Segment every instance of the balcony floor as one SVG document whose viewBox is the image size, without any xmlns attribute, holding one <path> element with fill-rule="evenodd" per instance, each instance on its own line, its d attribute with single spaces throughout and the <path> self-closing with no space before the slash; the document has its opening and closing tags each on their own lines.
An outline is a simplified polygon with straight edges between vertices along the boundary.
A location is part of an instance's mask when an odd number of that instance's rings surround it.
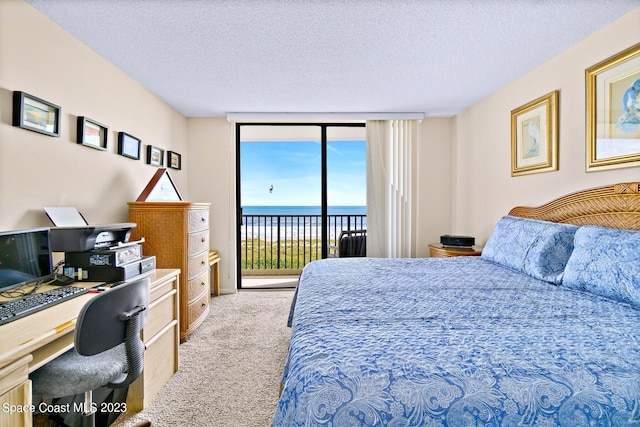
<svg viewBox="0 0 640 427">
<path fill-rule="evenodd" d="M 294 288 L 297 284 L 299 276 L 242 276 L 242 289 L 262 289 L 285 288 Z"/>
</svg>

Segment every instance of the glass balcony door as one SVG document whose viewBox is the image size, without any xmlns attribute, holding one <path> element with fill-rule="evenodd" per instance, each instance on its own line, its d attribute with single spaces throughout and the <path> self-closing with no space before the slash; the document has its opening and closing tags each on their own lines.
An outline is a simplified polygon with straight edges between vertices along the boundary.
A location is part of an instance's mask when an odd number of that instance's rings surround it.
<svg viewBox="0 0 640 427">
<path fill-rule="evenodd" d="M 364 124 L 333 125 L 325 124 L 238 124 L 236 129 L 237 151 L 237 226 L 239 288 L 244 287 L 242 278 L 255 277 L 262 276 L 297 276 L 305 265 L 314 260 L 330 256 L 334 254 L 340 230 L 366 226 L 365 197 Z M 264 279 L 265 288 L 272 281 Z"/>
<path fill-rule="evenodd" d="M 366 156 L 365 152 L 366 128 L 362 126 L 355 127 L 351 126 L 327 126 L 326 131 L 326 165 L 324 175 L 326 179 L 327 234 L 325 238 L 327 242 L 328 252 L 325 257 L 337 256 L 338 240 L 342 232 L 355 232 L 366 229 Z"/>
</svg>

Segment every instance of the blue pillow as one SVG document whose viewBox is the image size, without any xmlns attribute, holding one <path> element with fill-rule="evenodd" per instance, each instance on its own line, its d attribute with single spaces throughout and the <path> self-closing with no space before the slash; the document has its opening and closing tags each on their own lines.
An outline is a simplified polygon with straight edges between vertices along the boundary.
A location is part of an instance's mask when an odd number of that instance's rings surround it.
<svg viewBox="0 0 640 427">
<path fill-rule="evenodd" d="M 575 248 L 567 264 L 562 282 L 562 286 L 586 291 L 612 299 L 640 306 L 640 231 L 615 229 L 593 226 L 583 226 L 577 231 L 575 237 Z"/>
<path fill-rule="evenodd" d="M 499 221 L 483 249 L 481 257 L 514 270 L 525 273 L 535 278 L 560 285 L 565 267 L 573 250 L 573 240 L 578 226 L 510 216 L 505 216 Z"/>
</svg>

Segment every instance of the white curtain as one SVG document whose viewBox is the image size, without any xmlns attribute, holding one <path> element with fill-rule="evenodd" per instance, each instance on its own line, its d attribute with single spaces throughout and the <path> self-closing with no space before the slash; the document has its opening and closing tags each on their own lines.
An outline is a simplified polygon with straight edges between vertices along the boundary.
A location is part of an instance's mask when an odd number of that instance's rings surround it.
<svg viewBox="0 0 640 427">
<path fill-rule="evenodd" d="M 414 185 L 412 185 L 414 170 L 414 153 L 417 137 L 417 120 L 374 120 L 367 122 L 366 168 L 367 180 L 367 256 L 376 257 L 410 257 L 415 255 L 415 245 L 412 239 L 415 219 L 413 203 Z"/>
</svg>

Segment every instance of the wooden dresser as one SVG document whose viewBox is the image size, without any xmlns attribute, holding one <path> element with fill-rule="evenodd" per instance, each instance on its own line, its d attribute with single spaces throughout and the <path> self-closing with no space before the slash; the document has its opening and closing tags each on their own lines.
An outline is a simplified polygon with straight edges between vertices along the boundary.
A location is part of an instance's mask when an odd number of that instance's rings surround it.
<svg viewBox="0 0 640 427">
<path fill-rule="evenodd" d="M 209 312 L 210 287 L 209 260 L 209 203 L 175 202 L 129 202 L 129 221 L 138 224 L 132 231 L 131 240 L 144 238 L 143 255 L 156 255 L 156 268 L 179 268 L 181 271 L 179 283 L 180 337 L 181 342 L 203 322 Z"/>
</svg>

